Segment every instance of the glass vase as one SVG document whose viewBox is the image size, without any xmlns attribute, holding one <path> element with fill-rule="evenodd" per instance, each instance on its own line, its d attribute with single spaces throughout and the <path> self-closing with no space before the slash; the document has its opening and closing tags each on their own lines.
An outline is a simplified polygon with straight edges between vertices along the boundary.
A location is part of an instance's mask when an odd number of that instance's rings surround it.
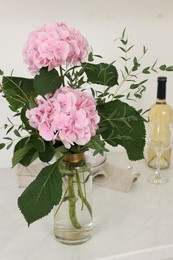
<svg viewBox="0 0 173 260">
<path fill-rule="evenodd" d="M 59 167 L 63 177 L 63 193 L 62 198 L 58 206 L 55 207 L 54 212 L 54 234 L 56 239 L 66 244 L 78 244 L 82 243 L 86 241 L 90 238 L 92 231 L 92 177 L 90 171 L 90 164 L 86 158 L 84 154 L 66 154 Z"/>
</svg>

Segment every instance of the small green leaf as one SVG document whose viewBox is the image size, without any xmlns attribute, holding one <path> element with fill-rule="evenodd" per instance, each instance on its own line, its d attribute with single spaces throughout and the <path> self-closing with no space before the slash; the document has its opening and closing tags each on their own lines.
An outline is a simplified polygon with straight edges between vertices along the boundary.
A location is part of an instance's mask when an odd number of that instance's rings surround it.
<svg viewBox="0 0 173 260">
<path fill-rule="evenodd" d="M 15 127 L 13 126 L 12 126 L 7 130 L 6 135 Z"/>
<path fill-rule="evenodd" d="M 161 65 L 159 68 L 160 70 L 165 71 L 166 69 L 166 65 Z"/>
<path fill-rule="evenodd" d="M 121 41 L 123 45 L 127 45 L 128 40 L 126 39 L 127 40 L 121 39 Z"/>
<path fill-rule="evenodd" d="M 3 137 L 3 139 L 12 141 L 12 138 L 8 137 Z"/>
<path fill-rule="evenodd" d="M 173 66 L 168 66 L 166 69 L 166 71 L 173 71 Z"/>
<path fill-rule="evenodd" d="M 91 51 L 88 56 L 88 61 L 90 62 L 94 61 L 93 54 Z"/>
<path fill-rule="evenodd" d="M 126 29 L 125 27 L 122 33 L 122 39 L 124 39 L 126 31 Z"/>
<path fill-rule="evenodd" d="M 143 46 L 143 53 L 146 54 L 147 50 L 145 46 Z"/>
<path fill-rule="evenodd" d="M 21 137 L 21 135 L 17 129 L 16 130 L 15 128 L 14 133 L 17 137 Z"/>
<path fill-rule="evenodd" d="M 11 143 L 7 145 L 6 149 L 9 150 L 13 143 L 12 141 Z"/>
<path fill-rule="evenodd" d="M 139 84 L 131 84 L 130 87 L 130 89 L 134 89 L 138 88 Z"/>
<path fill-rule="evenodd" d="M 102 59 L 103 57 L 100 55 L 94 55 L 92 56 L 97 57 Z"/>
<path fill-rule="evenodd" d="M 122 50 L 122 51 L 126 53 L 126 49 L 124 49 L 124 48 L 119 46 L 118 48 Z"/>
<path fill-rule="evenodd" d="M 4 148 L 5 147 L 5 143 L 0 143 L 0 150 Z"/>
<path fill-rule="evenodd" d="M 121 57 L 121 59 L 122 59 L 126 62 L 131 59 L 129 58 Z"/>
<path fill-rule="evenodd" d="M 133 44 L 132 46 L 130 46 L 127 50 L 127 52 L 131 50 L 134 46 Z"/>
<path fill-rule="evenodd" d="M 142 73 L 146 74 L 150 74 L 150 70 L 149 72 L 150 68 L 151 67 L 147 67 L 143 69 Z"/>
<path fill-rule="evenodd" d="M 129 73 L 128 68 L 125 66 L 124 67 L 125 70 L 128 76 Z"/>
</svg>

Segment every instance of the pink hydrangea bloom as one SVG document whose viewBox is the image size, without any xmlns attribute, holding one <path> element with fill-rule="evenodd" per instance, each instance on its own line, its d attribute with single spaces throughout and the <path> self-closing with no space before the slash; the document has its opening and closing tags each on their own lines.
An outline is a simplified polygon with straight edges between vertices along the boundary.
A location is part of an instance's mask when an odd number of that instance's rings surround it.
<svg viewBox="0 0 173 260">
<path fill-rule="evenodd" d="M 97 128 L 98 130 L 98 125 L 100 118 L 96 110 L 96 102 L 92 95 L 88 93 L 82 91 L 78 89 L 72 89 L 65 87 L 57 90 L 53 96 L 41 97 L 37 99 L 37 107 L 31 109 L 27 111 L 26 115 L 29 120 L 30 125 L 38 130 L 40 135 L 44 140 L 49 141 L 62 141 L 65 147 L 69 149 L 72 145 L 76 144 L 81 145 L 85 145 L 96 133 Z"/>
<path fill-rule="evenodd" d="M 33 73 L 38 74 L 40 69 L 43 67 L 48 67 L 49 71 L 55 67 L 58 67 L 64 64 L 74 65 L 78 65 L 82 61 L 86 61 L 89 51 L 89 46 L 87 41 L 85 37 L 80 34 L 80 32 L 73 28 L 68 26 L 64 23 L 50 23 L 52 24 L 47 24 L 40 28 L 35 30 L 29 34 L 28 38 L 24 46 L 23 51 L 24 59 L 29 69 Z"/>
</svg>

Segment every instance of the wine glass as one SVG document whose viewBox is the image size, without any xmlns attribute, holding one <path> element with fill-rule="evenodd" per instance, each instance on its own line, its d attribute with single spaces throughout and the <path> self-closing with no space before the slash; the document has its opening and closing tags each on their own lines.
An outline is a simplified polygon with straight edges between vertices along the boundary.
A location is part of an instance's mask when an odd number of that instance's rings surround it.
<svg viewBox="0 0 173 260">
<path fill-rule="evenodd" d="M 147 143 L 149 147 L 150 148 L 155 151 L 156 155 L 156 164 L 157 166 L 155 174 L 149 178 L 148 179 L 149 182 L 156 184 L 163 184 L 167 182 L 168 180 L 166 177 L 161 175 L 160 168 L 160 160 L 163 152 L 167 150 L 171 147 L 173 140 L 173 131 L 172 124 L 167 122 L 149 122 L 148 124 Z"/>
</svg>

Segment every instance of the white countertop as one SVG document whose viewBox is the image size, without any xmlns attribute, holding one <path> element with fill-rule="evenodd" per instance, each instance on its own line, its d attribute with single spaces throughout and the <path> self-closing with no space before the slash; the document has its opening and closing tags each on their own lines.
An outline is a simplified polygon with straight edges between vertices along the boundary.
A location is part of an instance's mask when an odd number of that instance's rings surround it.
<svg viewBox="0 0 173 260">
<path fill-rule="evenodd" d="M 140 171 L 141 175 L 137 181 L 133 185 L 129 193 L 125 193 L 107 189 L 94 185 L 93 192 L 94 228 L 92 239 L 83 244 L 75 246 L 68 246 L 55 241 L 53 233 L 53 219 L 52 214 L 32 224 L 29 228 L 17 206 L 17 198 L 23 190 L 17 187 L 16 177 L 14 170 L 6 169 L 0 169 L 0 260 L 115 260 L 173 260 L 173 167 L 163 171 L 170 178 L 167 184 L 157 186 L 146 181 L 147 177 L 155 171 L 147 167 L 145 161 L 143 160 L 134 163 L 136 171 Z M 118 152 L 109 154 L 109 160 L 115 162 L 120 167 L 126 169 L 128 165 L 128 161 L 124 153 Z"/>
</svg>

